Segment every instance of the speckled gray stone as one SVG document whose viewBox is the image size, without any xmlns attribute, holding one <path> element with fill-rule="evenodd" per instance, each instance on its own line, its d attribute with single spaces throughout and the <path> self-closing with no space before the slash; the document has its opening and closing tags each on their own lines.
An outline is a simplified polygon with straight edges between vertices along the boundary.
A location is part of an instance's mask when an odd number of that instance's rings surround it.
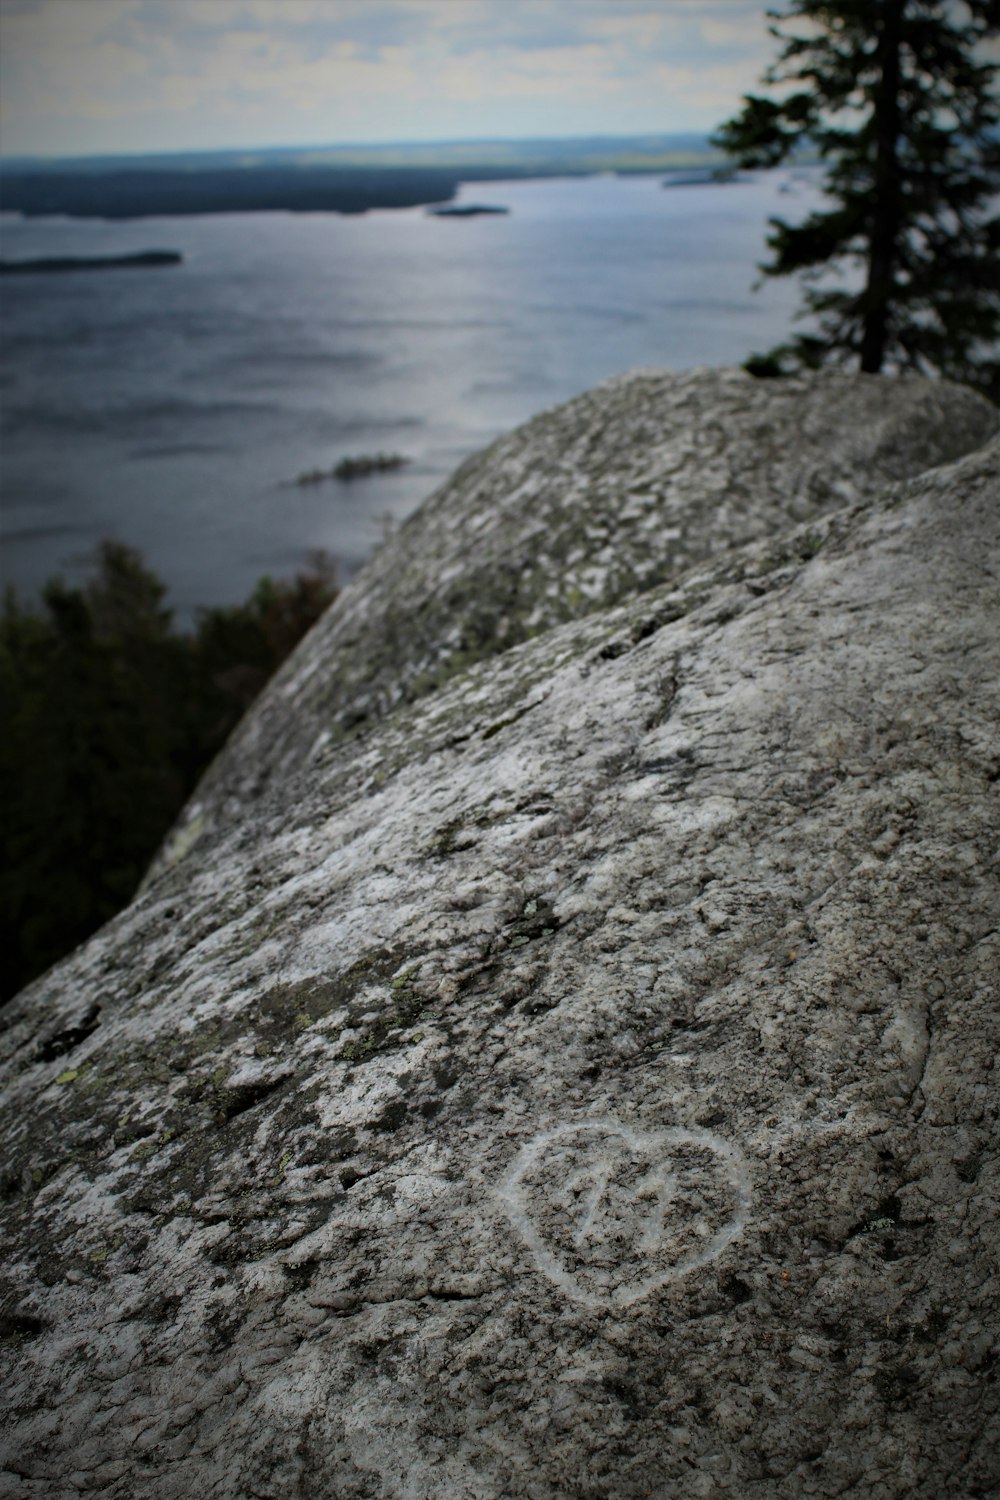
<svg viewBox="0 0 1000 1500">
<path fill-rule="evenodd" d="M 194 836 L 244 817 L 270 779 L 284 780 L 330 743 L 447 682 L 454 673 L 566 620 L 582 616 L 674 578 L 694 564 L 846 504 L 877 495 L 887 480 L 902 480 L 984 443 L 998 428 L 998 410 L 972 391 L 943 382 L 823 372 L 779 381 L 757 381 L 738 368 L 686 372 L 640 371 L 618 377 L 534 419 L 465 464 L 394 536 L 317 627 L 307 649 L 295 655 L 214 766 L 176 835 L 186 848 Z"/>
<path fill-rule="evenodd" d="M 305 684 L 327 672 L 330 617 L 258 712 L 266 725 L 284 701 L 291 721 L 253 803 L 215 818 L 212 783 L 202 793 L 204 827 L 115 922 L 10 1005 L 2 1038 L 5 1250 L 2 1491 L 10 1496 L 334 1500 L 629 1500 L 985 1497 L 997 1488 L 997 873 L 1000 443 L 795 525 L 764 485 L 760 535 L 661 584 L 492 655 L 352 734 L 316 742 Z M 794 433 L 821 407 L 810 384 L 769 390 Z M 223 796 L 250 778 L 256 715 L 233 748 Z M 623 382 L 586 398 L 608 441 Z M 307 704 L 305 751 L 290 755 L 298 692 Z M 917 412 L 942 398 L 910 386 Z"/>
</svg>

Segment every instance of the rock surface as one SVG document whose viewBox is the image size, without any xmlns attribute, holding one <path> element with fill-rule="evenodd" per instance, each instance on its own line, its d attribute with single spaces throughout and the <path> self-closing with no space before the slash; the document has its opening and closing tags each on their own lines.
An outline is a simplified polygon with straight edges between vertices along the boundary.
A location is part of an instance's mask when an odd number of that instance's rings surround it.
<svg viewBox="0 0 1000 1500">
<path fill-rule="evenodd" d="M 5 1244 L 3 1494 L 33 1496 L 504 1500 L 986 1496 L 996 1491 L 997 972 L 999 442 L 898 484 L 865 479 L 872 457 L 853 471 L 833 433 L 824 507 L 852 503 L 789 528 L 804 489 L 747 485 L 745 544 L 630 598 L 568 621 L 474 664 L 411 703 L 386 701 L 361 732 L 315 740 L 334 614 L 312 635 L 204 790 L 202 836 L 182 838 L 134 906 L 7 1008 L 2 1044 Z M 758 399 L 743 381 L 702 375 L 674 382 L 681 393 L 716 381 L 725 415 L 704 470 L 703 520 L 712 521 L 728 442 L 748 456 L 752 434 L 724 403 Z M 636 413 L 622 381 L 589 396 L 595 490 Z M 807 431 L 849 386 L 762 386 L 790 432 Z M 942 388 L 898 387 L 917 453 Z M 360 633 L 365 596 L 380 631 L 378 562 L 340 610 Z M 517 464 L 510 442 L 455 481 L 486 494 L 490 463 Z M 414 534 L 446 539 L 441 492 Z M 622 538 L 620 482 L 607 482 L 608 531 Z M 623 541 L 624 595 L 646 576 Z M 250 816 L 232 813 L 256 771 L 263 780 Z M 684 501 L 695 529 L 698 452 Z M 273 726 L 302 709 L 302 740 Z M 872 385 L 857 382 L 875 424 L 882 420 Z"/>
<path fill-rule="evenodd" d="M 184 848 L 195 835 L 243 817 L 270 780 L 284 781 L 332 741 L 439 687 L 457 672 L 568 619 L 577 618 L 677 576 L 693 564 L 841 506 L 878 495 L 887 480 L 901 480 L 977 447 L 998 429 L 998 410 L 969 390 L 940 382 L 829 373 L 779 381 L 758 381 L 737 369 L 704 369 L 681 375 L 652 371 L 630 373 L 537 417 L 468 462 L 406 523 L 319 625 L 308 649 L 297 654 L 219 759 L 178 833 Z"/>
</svg>

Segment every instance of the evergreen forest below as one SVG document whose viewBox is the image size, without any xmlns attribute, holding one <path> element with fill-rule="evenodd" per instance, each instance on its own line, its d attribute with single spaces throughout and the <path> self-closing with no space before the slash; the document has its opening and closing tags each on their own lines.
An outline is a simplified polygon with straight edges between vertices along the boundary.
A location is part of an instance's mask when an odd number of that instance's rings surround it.
<svg viewBox="0 0 1000 1500">
<path fill-rule="evenodd" d="M 0 613 L 0 774 L 7 789 L 0 832 L 0 908 L 5 935 L 0 962 L 0 1001 L 8 999 L 87 937 L 129 902 L 162 841 L 200 777 L 270 676 L 337 594 L 333 564 L 325 554 L 315 554 L 306 570 L 285 582 L 263 577 L 243 604 L 202 609 L 191 629 L 178 629 L 165 602 L 166 586 L 135 551 L 116 541 L 103 542 L 92 577 L 81 587 L 50 579 L 38 604 L 23 603 L 11 590 Z"/>
</svg>

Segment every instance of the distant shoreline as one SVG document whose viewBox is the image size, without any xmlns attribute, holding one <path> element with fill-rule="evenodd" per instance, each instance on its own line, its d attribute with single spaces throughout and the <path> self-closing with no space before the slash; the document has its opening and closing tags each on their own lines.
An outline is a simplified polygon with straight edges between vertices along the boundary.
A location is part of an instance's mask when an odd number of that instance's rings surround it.
<svg viewBox="0 0 1000 1500">
<path fill-rule="evenodd" d="M 144 218 L 275 211 L 359 214 L 375 208 L 404 208 L 451 200 L 458 188 L 458 180 L 443 172 L 416 170 L 364 172 L 316 167 L 308 170 L 292 166 L 273 168 L 210 168 L 188 171 L 47 171 L 4 175 L 0 180 L 0 211 L 21 213 L 26 219 L 56 215 L 121 221 Z"/>
<path fill-rule="evenodd" d="M 27 218 L 60 216 L 114 220 L 227 213 L 267 212 L 362 214 L 374 209 L 425 207 L 435 211 L 453 204 L 461 184 L 593 175 L 646 175 L 687 170 L 707 171 L 724 166 L 725 158 L 701 135 L 580 139 L 572 140 L 453 143 L 377 148 L 339 148 L 292 151 L 193 153 L 180 156 L 50 160 L 7 159 L 0 173 L 0 212 L 15 212 Z M 469 210 L 460 208 L 455 217 L 471 217 Z"/>
</svg>

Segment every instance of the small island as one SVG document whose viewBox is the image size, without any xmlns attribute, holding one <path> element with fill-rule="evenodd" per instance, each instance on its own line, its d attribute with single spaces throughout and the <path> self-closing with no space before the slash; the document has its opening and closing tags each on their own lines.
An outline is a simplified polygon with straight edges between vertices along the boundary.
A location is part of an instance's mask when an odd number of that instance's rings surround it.
<svg viewBox="0 0 1000 1500">
<path fill-rule="evenodd" d="M 453 205 L 433 206 L 426 211 L 434 217 L 456 218 L 468 218 L 485 215 L 506 215 L 511 212 L 507 206 L 479 204 L 468 204 L 466 205 Z"/>
<path fill-rule="evenodd" d="M 735 167 L 725 166 L 718 166 L 710 168 L 700 168 L 678 171 L 663 179 L 661 185 L 665 188 L 709 185 L 721 185 L 736 182 L 741 180 Z"/>
<path fill-rule="evenodd" d="M 334 468 L 327 470 L 312 470 L 301 473 L 294 482 L 298 486 L 307 486 L 331 480 L 349 481 L 370 475 L 398 470 L 410 461 L 400 454 L 381 454 L 343 458 Z"/>
<path fill-rule="evenodd" d="M 128 268 L 136 269 L 180 265 L 183 260 L 182 254 L 176 251 L 151 250 L 127 255 L 88 257 L 47 257 L 23 260 L 0 260 L 0 274 L 61 273 Z"/>
</svg>

